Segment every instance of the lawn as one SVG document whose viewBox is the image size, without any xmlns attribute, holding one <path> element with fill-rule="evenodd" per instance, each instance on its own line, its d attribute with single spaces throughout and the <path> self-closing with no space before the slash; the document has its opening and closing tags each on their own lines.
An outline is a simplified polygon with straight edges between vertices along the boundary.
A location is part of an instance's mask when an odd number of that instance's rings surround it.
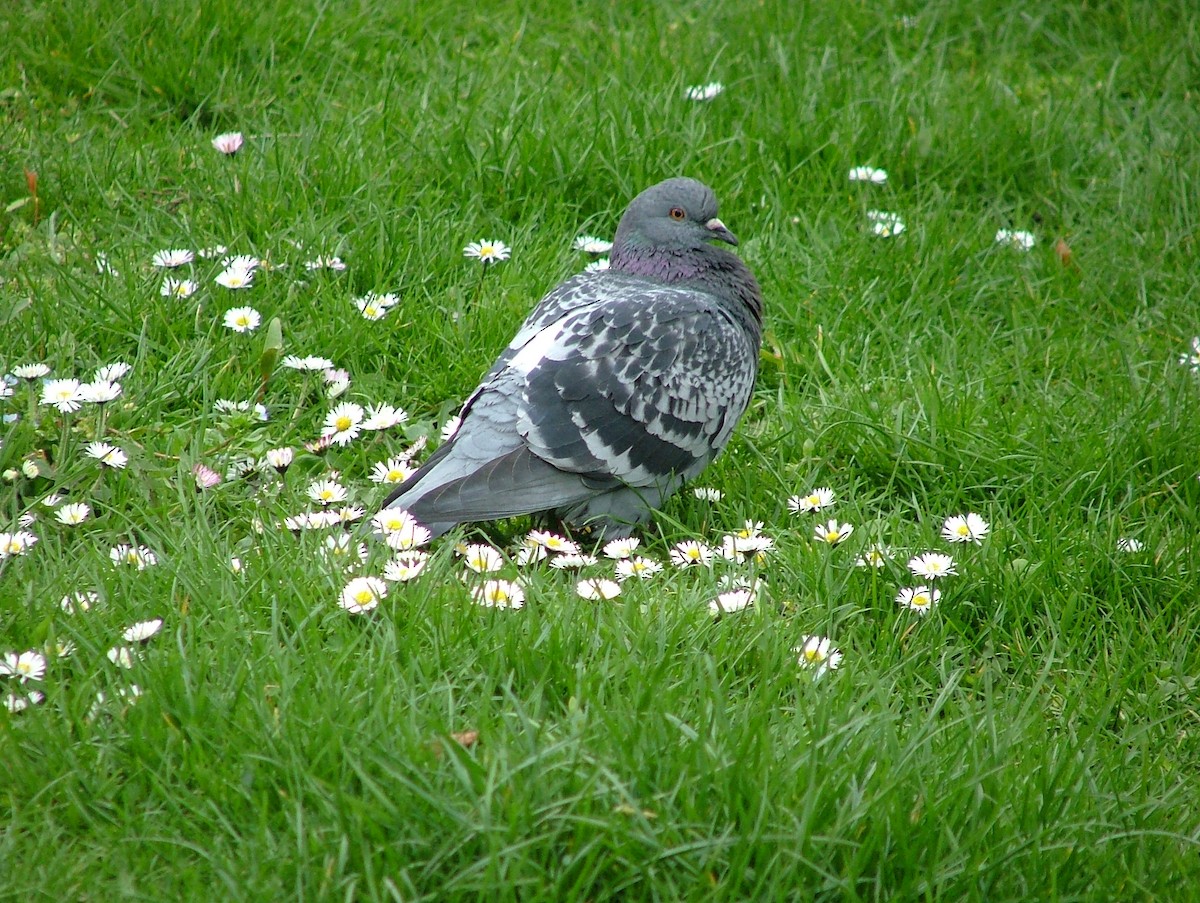
<svg viewBox="0 0 1200 903">
<path fill-rule="evenodd" d="M 1189 2 L 776 2 L 496 3 L 482 8 L 427 2 L 16 0 L 0 16 L 0 656 L 0 898 L 16 900 L 1188 900 L 1200 884 L 1200 267 L 1200 25 Z M 538 297 L 601 256 L 575 247 L 580 235 L 611 239 L 624 205 L 645 186 L 677 174 L 709 183 L 766 297 L 766 335 L 754 399 L 725 454 L 638 534 L 640 566 L 585 546 L 597 561 L 530 560 L 530 518 L 460 529 L 400 558 L 368 525 L 393 478 L 437 448 L 443 429 Z M 387 592 L 357 612 L 345 589 L 368 576 Z M 510 257 L 485 265 L 463 249 L 482 240 L 504 242 Z M 918 575 L 925 554 L 950 555 L 952 574 Z"/>
</svg>

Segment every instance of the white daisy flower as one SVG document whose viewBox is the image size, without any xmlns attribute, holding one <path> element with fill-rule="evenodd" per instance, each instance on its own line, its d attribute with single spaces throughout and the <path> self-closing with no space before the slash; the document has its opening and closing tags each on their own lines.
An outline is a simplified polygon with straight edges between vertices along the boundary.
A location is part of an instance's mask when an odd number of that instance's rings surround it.
<svg viewBox="0 0 1200 903">
<path fill-rule="evenodd" d="M 228 249 L 225 245 L 216 245 L 202 248 L 197 251 L 198 256 L 205 259 L 212 259 L 226 254 Z"/>
<path fill-rule="evenodd" d="M 713 550 L 700 542 L 690 540 L 678 543 L 670 551 L 670 560 L 675 567 L 682 568 L 697 566 L 706 567 L 710 565 L 714 554 Z"/>
<path fill-rule="evenodd" d="M 968 514 L 949 517 L 945 522 L 942 529 L 942 537 L 949 542 L 972 542 L 979 545 L 990 530 L 989 524 L 978 515 L 973 513 Z"/>
<path fill-rule="evenodd" d="M 512 250 L 500 240 L 482 240 L 468 244 L 463 250 L 464 257 L 479 260 L 484 266 L 509 259 Z"/>
<path fill-rule="evenodd" d="M 244 135 L 240 132 L 227 132 L 218 135 L 212 139 L 212 147 L 223 154 L 232 156 L 240 150 L 244 142 Z"/>
<path fill-rule="evenodd" d="M 97 380 L 93 382 L 82 384 L 79 388 L 79 396 L 85 403 L 102 404 L 109 403 L 122 395 L 122 387 L 120 383 L 107 380 Z"/>
<path fill-rule="evenodd" d="M 904 233 L 906 225 L 898 214 L 885 211 L 873 210 L 868 210 L 866 215 L 871 225 L 873 233 L 881 237 L 892 237 Z"/>
<path fill-rule="evenodd" d="M 613 246 L 612 242 L 595 236 L 587 235 L 580 235 L 575 240 L 574 246 L 576 250 L 590 254 L 606 254 L 610 252 Z"/>
<path fill-rule="evenodd" d="M 281 365 L 287 368 L 303 371 L 321 371 L 334 368 L 333 362 L 327 358 L 316 356 L 301 357 L 294 355 L 289 355 L 282 358 Z"/>
<path fill-rule="evenodd" d="M 128 463 L 127 455 L 118 447 L 109 443 L 100 441 L 90 443 L 86 446 L 85 454 L 90 457 L 99 461 L 102 465 L 116 469 L 123 469 Z"/>
<path fill-rule="evenodd" d="M 886 170 L 867 166 L 857 166 L 850 169 L 848 177 L 850 181 L 863 181 L 870 182 L 874 184 L 883 184 L 887 182 L 888 176 Z"/>
<path fill-rule="evenodd" d="M 523 543 L 517 550 L 515 558 L 515 564 L 519 567 L 524 567 L 544 560 L 549 557 L 549 553 L 543 546 L 526 543 Z M 562 558 L 566 556 L 557 556 L 557 558 Z"/>
<path fill-rule="evenodd" d="M 635 537 L 628 537 L 619 539 L 613 540 L 604 545 L 603 552 L 606 557 L 614 559 L 622 559 L 629 558 L 640 545 L 640 540 Z"/>
<path fill-rule="evenodd" d="M 221 266 L 227 269 L 234 269 L 246 271 L 251 273 L 262 265 L 262 261 L 258 258 L 252 255 L 246 255 L 236 255 L 224 258 L 221 262 Z"/>
<path fill-rule="evenodd" d="M 238 290 L 252 287 L 255 273 L 254 269 L 248 269 L 236 267 L 229 267 L 216 276 L 214 281 L 223 287 L 233 290 Z"/>
<path fill-rule="evenodd" d="M 336 562 L 347 568 L 365 563 L 369 554 L 365 543 L 354 543 L 350 534 L 345 533 L 335 536 L 325 536 L 323 543 L 324 553 L 332 562 Z"/>
<path fill-rule="evenodd" d="M 131 365 L 121 361 L 105 365 L 96 370 L 94 376 L 94 381 L 102 381 L 117 382 L 124 378 L 132 369 Z"/>
<path fill-rule="evenodd" d="M 60 607 L 66 614 L 74 614 L 78 612 L 87 612 L 93 607 L 99 605 L 100 601 L 99 594 L 93 591 L 78 591 L 65 595 L 60 602 Z"/>
<path fill-rule="evenodd" d="M 258 328 L 261 322 L 261 316 L 258 311 L 251 307 L 237 307 L 226 311 L 223 320 L 225 326 L 239 333 L 251 332 Z"/>
<path fill-rule="evenodd" d="M 995 235 L 995 243 L 1010 246 L 1022 251 L 1029 251 L 1036 245 L 1036 237 L 1029 231 L 1001 229 Z"/>
<path fill-rule="evenodd" d="M 30 706 L 39 704 L 43 701 L 45 697 L 43 693 L 39 691 L 32 691 L 22 694 L 18 694 L 8 693 L 4 698 L 3 705 L 10 714 L 16 714 L 22 712 Z"/>
<path fill-rule="evenodd" d="M 369 294 L 354 300 L 355 305 L 364 319 L 371 321 L 376 321 L 382 319 L 387 313 L 389 308 L 379 302 L 379 297 L 371 293 L 367 293 Z"/>
<path fill-rule="evenodd" d="M 519 581 L 494 579 L 485 581 L 482 585 L 471 588 L 471 597 L 477 604 L 487 607 L 513 609 L 519 609 L 524 606 L 525 598 L 524 591 Z"/>
<path fill-rule="evenodd" d="M 383 579 L 394 582 L 405 582 L 415 579 L 425 568 L 428 558 L 425 552 L 416 551 L 398 554 L 385 565 L 383 572 Z"/>
<path fill-rule="evenodd" d="M 440 438 L 442 442 L 447 442 L 455 436 L 461 424 L 461 415 L 454 415 L 448 419 L 441 429 L 440 434 Z"/>
<path fill-rule="evenodd" d="M 720 593 L 716 598 L 709 601 L 708 605 L 711 613 L 716 615 L 741 611 L 753 605 L 755 598 L 755 593 L 750 588 L 740 588 Z"/>
<path fill-rule="evenodd" d="M 611 266 L 609 257 L 603 257 L 588 263 L 584 269 L 584 273 L 593 273 L 608 270 Z"/>
<path fill-rule="evenodd" d="M 348 495 L 346 487 L 332 479 L 323 479 L 311 483 L 306 491 L 309 498 L 323 506 L 327 506 L 345 501 Z"/>
<path fill-rule="evenodd" d="M 153 256 L 152 263 L 155 267 L 166 268 L 175 268 L 187 265 L 193 262 L 194 256 L 192 251 L 185 249 L 168 249 L 156 252 Z"/>
<path fill-rule="evenodd" d="M 335 271 L 343 271 L 347 269 L 347 265 L 338 256 L 327 257 L 323 256 L 319 256 L 311 260 L 305 261 L 304 266 L 309 272 L 323 269 L 327 269 Z"/>
<path fill-rule="evenodd" d="M 294 458 L 294 450 L 290 447 L 281 447 L 268 450 L 265 454 L 265 458 L 268 464 L 281 474 L 285 472 L 291 464 Z"/>
<path fill-rule="evenodd" d="M 787 501 L 787 506 L 792 513 L 802 513 L 819 511 L 830 506 L 834 503 L 835 495 L 833 489 L 826 487 L 820 487 L 803 496 L 792 496 Z"/>
<path fill-rule="evenodd" d="M 20 653 L 6 653 L 0 663 L 0 675 L 15 677 L 24 682 L 32 680 L 43 680 L 47 664 L 45 656 L 36 651 L 31 650 Z"/>
<path fill-rule="evenodd" d="M 16 557 L 26 554 L 38 541 L 38 536 L 23 530 L 12 532 L 0 532 L 0 560 L 11 557 Z"/>
<path fill-rule="evenodd" d="M 717 97 L 725 90 L 724 85 L 720 82 L 712 82 L 702 85 L 688 86 L 685 90 L 686 99 L 694 101 L 709 101 Z"/>
<path fill-rule="evenodd" d="M 850 536 L 854 529 L 852 525 L 847 523 L 839 523 L 835 517 L 824 525 L 818 525 L 815 529 L 815 539 L 833 545 L 840 543 Z"/>
<path fill-rule="evenodd" d="M 124 630 L 122 637 L 125 642 L 132 643 L 144 643 L 159 633 L 163 625 L 163 620 L 159 618 L 136 623 Z"/>
<path fill-rule="evenodd" d="M 12 372 L 15 377 L 28 381 L 32 381 L 47 376 L 51 371 L 49 366 L 43 363 L 35 363 L 15 366 Z"/>
<path fill-rule="evenodd" d="M 902 588 L 896 596 L 896 602 L 903 607 L 907 608 L 921 615 L 926 615 L 939 600 L 941 595 L 941 591 L 926 585 Z"/>
<path fill-rule="evenodd" d="M 576 586 L 576 592 L 583 599 L 594 601 L 611 599 L 620 595 L 621 591 L 620 584 L 613 580 L 602 578 L 590 578 L 579 581 Z"/>
<path fill-rule="evenodd" d="M 349 581 L 342 591 L 339 603 L 340 607 L 351 614 L 359 614 L 372 611 L 387 594 L 387 586 L 384 581 L 375 577 L 368 576 L 355 578 Z"/>
<path fill-rule="evenodd" d="M 837 669 L 842 661 L 842 652 L 832 645 L 830 638 L 818 636 L 811 636 L 805 638 L 800 646 L 794 647 L 792 651 L 798 654 L 798 663 L 802 668 L 814 670 L 814 679 L 822 677 L 827 671 Z"/>
<path fill-rule="evenodd" d="M 91 510 L 87 503 L 80 502 L 78 503 L 70 503 L 62 506 L 55 511 L 55 517 L 61 524 L 72 526 L 80 524 L 90 516 Z"/>
<path fill-rule="evenodd" d="M 133 566 L 139 571 L 157 564 L 157 556 L 153 551 L 143 546 L 133 546 L 123 543 L 113 547 L 110 551 L 110 559 L 115 566 Z"/>
<path fill-rule="evenodd" d="M 715 488 L 707 487 L 693 487 L 692 492 L 693 496 L 701 501 L 718 502 L 723 499 L 723 492 Z"/>
<path fill-rule="evenodd" d="M 866 549 L 854 562 L 855 566 L 860 567 L 882 568 L 891 558 L 891 550 L 888 546 L 881 544 L 874 544 Z"/>
<path fill-rule="evenodd" d="M 101 276 L 115 277 L 119 277 L 120 273 L 111 262 L 107 254 L 103 252 L 96 252 L 94 259 L 94 263 L 97 271 Z"/>
<path fill-rule="evenodd" d="M 51 379 L 44 381 L 40 404 L 53 406 L 62 413 L 73 413 L 79 410 L 83 400 L 80 390 L 80 382 L 75 379 Z"/>
<path fill-rule="evenodd" d="M 501 570 L 504 564 L 503 556 L 499 550 L 487 544 L 478 543 L 468 545 L 463 553 L 463 563 L 470 570 L 476 573 L 489 573 Z"/>
<path fill-rule="evenodd" d="M 376 463 L 373 467 L 369 477 L 374 483 L 389 484 L 398 484 L 405 481 L 416 471 L 407 461 L 400 457 L 393 457 L 385 461 Z"/>
<path fill-rule="evenodd" d="M 177 279 L 170 277 L 164 279 L 160 289 L 160 295 L 164 297 L 169 297 L 183 299 L 189 298 L 197 291 L 199 286 L 194 280 L 186 279 Z"/>
<path fill-rule="evenodd" d="M 582 553 L 576 554 L 567 554 L 555 555 L 549 562 L 550 567 L 557 570 L 565 570 L 578 569 L 595 565 L 598 561 L 595 555 Z M 540 549 L 544 554 L 546 550 L 541 547 L 530 547 Z"/>
<path fill-rule="evenodd" d="M 578 554 L 580 550 L 579 544 L 551 531 L 532 530 L 528 533 L 525 541 L 531 544 L 541 546 L 551 552 L 562 554 Z"/>
<path fill-rule="evenodd" d="M 1122 537 L 1117 540 L 1117 549 L 1122 552 L 1129 553 L 1137 553 L 1143 551 L 1145 548 L 1144 544 L 1138 539 L 1130 537 Z"/>
<path fill-rule="evenodd" d="M 908 563 L 909 570 L 916 576 L 931 580 L 957 574 L 955 563 L 951 556 L 934 552 L 926 552 L 912 558 Z"/>
<path fill-rule="evenodd" d="M 350 402 L 344 402 L 336 406 L 326 417 L 322 435 L 330 437 L 331 441 L 338 445 L 347 445 L 360 434 L 364 412 L 361 406 Z"/>
<path fill-rule="evenodd" d="M 643 579 L 649 579 L 662 570 L 662 564 L 654 560 L 641 556 L 620 559 L 616 564 L 616 574 L 619 581 L 623 581 L 632 577 Z"/>
<path fill-rule="evenodd" d="M 106 654 L 108 659 L 114 664 L 126 670 L 131 669 L 140 657 L 135 650 L 125 646 L 118 646 L 109 649 Z"/>
<path fill-rule="evenodd" d="M 370 431 L 386 430 L 406 422 L 410 416 L 405 411 L 392 405 L 384 403 L 382 404 L 369 406 L 366 413 L 366 418 L 361 425 L 362 429 Z"/>
</svg>

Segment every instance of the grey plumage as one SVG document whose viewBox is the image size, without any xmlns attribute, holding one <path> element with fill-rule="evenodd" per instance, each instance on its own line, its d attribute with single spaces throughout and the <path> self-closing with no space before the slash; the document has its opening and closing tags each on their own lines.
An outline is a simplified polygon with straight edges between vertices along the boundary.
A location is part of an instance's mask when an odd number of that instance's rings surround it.
<svg viewBox="0 0 1200 903">
<path fill-rule="evenodd" d="M 403 507 L 437 536 L 456 524 L 551 511 L 568 526 L 589 528 L 602 539 L 626 535 L 686 482 L 699 474 L 722 451 L 751 398 L 761 341 L 761 294 L 752 273 L 736 255 L 709 243 L 715 239 L 736 246 L 737 240 L 718 218 L 714 192 L 696 180 L 676 177 L 651 187 L 633 199 L 618 225 L 609 269 L 570 277 L 541 300 L 466 402 L 458 432 L 384 502 L 386 507 Z"/>
</svg>

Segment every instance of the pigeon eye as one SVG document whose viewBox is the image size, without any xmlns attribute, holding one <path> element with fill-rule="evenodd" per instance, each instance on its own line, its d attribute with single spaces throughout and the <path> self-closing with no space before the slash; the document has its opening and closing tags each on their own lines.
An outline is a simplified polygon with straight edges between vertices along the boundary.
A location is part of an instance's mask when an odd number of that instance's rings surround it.
<svg viewBox="0 0 1200 903">
<path fill-rule="evenodd" d="M 671 208 L 669 211 L 669 215 L 673 220 L 680 221 L 686 218 L 686 214 L 683 208 L 677 206 Z"/>
</svg>

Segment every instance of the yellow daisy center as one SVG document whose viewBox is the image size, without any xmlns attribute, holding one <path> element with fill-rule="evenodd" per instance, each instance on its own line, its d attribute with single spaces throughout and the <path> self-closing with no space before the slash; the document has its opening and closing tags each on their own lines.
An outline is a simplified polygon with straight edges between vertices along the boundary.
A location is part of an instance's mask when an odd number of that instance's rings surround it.
<svg viewBox="0 0 1200 903">
<path fill-rule="evenodd" d="M 338 417 L 335 423 L 336 428 L 340 432 L 348 431 L 351 427 L 353 422 L 349 416 L 343 415 Z"/>
</svg>

